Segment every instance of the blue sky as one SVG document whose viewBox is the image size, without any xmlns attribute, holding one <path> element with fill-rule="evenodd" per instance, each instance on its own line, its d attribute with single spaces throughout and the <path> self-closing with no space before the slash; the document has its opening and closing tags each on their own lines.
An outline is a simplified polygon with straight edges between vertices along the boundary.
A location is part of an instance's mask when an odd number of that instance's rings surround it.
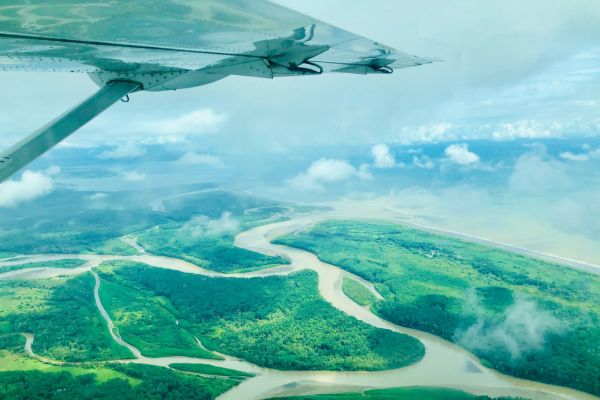
<svg viewBox="0 0 600 400">
<path fill-rule="evenodd" d="M 175 92 L 135 94 L 129 104 L 119 104 L 77 133 L 63 145 L 31 166 L 39 175 L 28 176 L 27 185 L 0 189 L 0 206 L 11 207 L 64 185 L 97 192 L 125 187 L 143 187 L 182 182 L 214 182 L 300 200 L 320 200 L 351 196 L 396 196 L 398 203 L 407 199 L 456 225 L 455 215 L 477 208 L 482 211 L 469 221 L 460 221 L 465 229 L 483 229 L 479 225 L 493 226 L 497 235 L 509 237 L 514 225 L 501 226 L 494 214 L 510 212 L 515 221 L 529 221 L 529 243 L 540 242 L 539 234 L 565 240 L 565 235 L 590 247 L 600 241 L 600 177 L 600 6 L 596 0 L 546 0 L 487 2 L 473 0 L 439 1 L 358 0 L 278 0 L 281 4 L 416 55 L 440 57 L 443 62 L 381 76 L 332 75 L 291 79 L 267 80 L 232 77 L 204 87 Z M 0 136 L 6 145 L 40 126 L 96 90 L 86 75 L 31 73 L 1 73 L 0 84 L 5 94 L 0 100 Z M 23 194 L 15 202 L 15 189 Z M 571 252 L 582 251 L 572 244 Z"/>
</svg>

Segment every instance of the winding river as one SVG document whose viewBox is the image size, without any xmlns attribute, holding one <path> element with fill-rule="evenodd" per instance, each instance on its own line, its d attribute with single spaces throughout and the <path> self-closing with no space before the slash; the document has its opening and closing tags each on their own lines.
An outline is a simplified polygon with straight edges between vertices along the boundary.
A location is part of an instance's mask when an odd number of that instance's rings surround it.
<svg viewBox="0 0 600 400">
<path fill-rule="evenodd" d="M 241 233 L 235 239 L 235 246 L 263 254 L 284 257 L 291 262 L 287 265 L 249 273 L 233 274 L 224 274 L 204 269 L 182 260 L 145 254 L 129 256 L 66 254 L 56 255 L 35 255 L 0 261 L 0 272 L 2 266 L 65 259 L 82 259 L 87 261 L 83 266 L 75 269 L 35 268 L 8 272 L 0 275 L 0 279 L 37 279 L 76 274 L 92 271 L 96 280 L 94 295 L 99 310 L 106 321 L 113 339 L 130 350 L 136 359 L 120 361 L 163 366 L 168 366 L 173 363 L 200 363 L 235 369 L 257 375 L 218 397 L 222 400 L 257 400 L 274 396 L 351 391 L 359 391 L 366 388 L 381 388 L 407 386 L 438 386 L 459 388 L 474 394 L 521 396 L 537 400 L 575 399 L 580 400 L 598 399 L 591 395 L 565 388 L 512 378 L 483 367 L 473 355 L 453 344 L 430 334 L 398 326 L 378 317 L 367 308 L 359 305 L 345 295 L 341 288 L 344 275 L 362 284 L 376 296 L 382 298 L 372 284 L 337 267 L 320 261 L 314 254 L 295 248 L 272 244 L 272 240 L 282 235 L 300 231 L 322 220 L 337 216 L 331 213 L 323 213 L 318 215 L 298 216 L 286 221 L 267 224 Z M 169 269 L 193 274 L 234 279 L 250 279 L 263 276 L 285 275 L 302 270 L 314 270 L 319 276 L 318 288 L 322 297 L 334 307 L 351 316 L 372 326 L 410 335 L 419 339 L 425 347 L 426 355 L 420 362 L 401 369 L 371 372 L 293 371 L 282 371 L 263 368 L 247 362 L 223 355 L 224 360 L 213 360 L 185 357 L 172 357 L 152 358 L 143 356 L 140 351 L 120 337 L 102 303 L 98 292 L 101 282 L 93 269 L 101 263 L 113 260 L 137 261 L 153 267 Z M 32 354 L 33 336 L 29 334 L 26 348 Z M 134 239 L 127 237 L 126 242 L 139 249 Z"/>
</svg>

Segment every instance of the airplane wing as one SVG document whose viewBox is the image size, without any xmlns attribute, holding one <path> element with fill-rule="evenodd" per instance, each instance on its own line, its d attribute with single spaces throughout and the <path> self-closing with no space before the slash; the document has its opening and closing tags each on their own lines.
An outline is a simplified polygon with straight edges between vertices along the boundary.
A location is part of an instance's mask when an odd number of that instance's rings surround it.
<svg viewBox="0 0 600 400">
<path fill-rule="evenodd" d="M 102 2 L 87 0 L 3 0 L 0 6 L 0 71 L 51 71 L 88 73 L 101 88 L 112 82 L 134 82 L 134 86 L 118 85 L 123 95 L 138 90 L 157 91 L 199 86 L 233 75 L 269 78 L 292 76 L 315 75 L 331 72 L 360 74 L 391 73 L 394 68 L 405 68 L 429 63 L 436 60 L 407 54 L 372 40 L 354 34 L 265 0 L 109 0 Z M 11 174 L 2 172 L 3 165 L 11 164 L 12 173 L 34 159 L 22 158 L 18 161 L 7 152 L 0 154 L 0 182 Z M 45 149 L 38 140 L 36 151 L 27 154 L 41 154 L 55 144 L 53 140 L 49 140 Z"/>
</svg>

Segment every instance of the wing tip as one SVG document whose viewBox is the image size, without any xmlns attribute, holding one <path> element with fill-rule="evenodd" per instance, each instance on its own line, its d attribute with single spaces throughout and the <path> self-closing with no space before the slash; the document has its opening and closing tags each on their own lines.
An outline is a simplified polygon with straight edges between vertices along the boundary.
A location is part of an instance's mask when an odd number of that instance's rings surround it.
<svg viewBox="0 0 600 400">
<path fill-rule="evenodd" d="M 444 62 L 445 61 L 441 58 L 437 57 L 418 57 L 419 61 L 421 61 L 423 65 L 424 64 L 428 64 L 440 62 Z"/>
<path fill-rule="evenodd" d="M 395 61 L 388 65 L 393 68 L 404 68 L 415 67 L 444 61 L 443 59 L 436 57 L 421 57 L 412 55 L 406 57 L 398 59 Z"/>
</svg>

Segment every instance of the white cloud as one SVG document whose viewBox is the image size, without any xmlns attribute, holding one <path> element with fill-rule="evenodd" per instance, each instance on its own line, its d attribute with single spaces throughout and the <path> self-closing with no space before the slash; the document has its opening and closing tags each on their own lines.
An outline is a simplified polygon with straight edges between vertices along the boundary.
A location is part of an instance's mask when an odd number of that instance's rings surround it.
<svg viewBox="0 0 600 400">
<path fill-rule="evenodd" d="M 413 159 L 413 165 L 419 168 L 426 169 L 433 169 L 435 165 L 433 161 L 430 157 L 426 155 L 421 155 L 423 156 L 414 156 Z"/>
<path fill-rule="evenodd" d="M 124 171 L 123 174 L 125 180 L 132 182 L 138 182 L 143 181 L 146 179 L 146 175 L 143 173 L 136 171 Z"/>
<path fill-rule="evenodd" d="M 99 192 L 88 196 L 88 199 L 92 201 L 102 201 L 107 199 L 108 198 L 108 194 L 100 192 Z"/>
<path fill-rule="evenodd" d="M 11 208 L 25 202 L 31 201 L 44 196 L 53 191 L 54 187 L 52 176 L 56 175 L 60 172 L 60 168 L 56 167 L 52 167 L 44 172 L 25 171 L 19 180 L 10 180 L 0 184 L 0 207 Z"/>
<path fill-rule="evenodd" d="M 582 162 L 588 161 L 591 159 L 596 159 L 600 158 L 600 148 L 592 149 L 589 144 L 585 144 L 581 148 L 586 151 L 582 153 L 575 153 L 568 151 L 561 153 L 560 156 L 561 158 L 569 161 Z"/>
<path fill-rule="evenodd" d="M 210 108 L 200 108 L 187 113 L 173 116 L 165 110 L 155 110 L 149 115 L 144 113 L 133 117 L 129 115 L 122 117 L 116 125 L 112 119 L 96 119 L 91 124 L 91 130 L 99 134 L 93 135 L 72 136 L 58 145 L 64 148 L 95 148 L 105 146 L 109 143 L 115 144 L 115 148 L 101 154 L 101 158 L 111 159 L 139 157 L 147 152 L 142 145 L 178 143 L 187 142 L 194 136 L 218 133 L 227 121 L 227 114 Z"/>
<path fill-rule="evenodd" d="M 176 118 L 158 120 L 143 124 L 142 127 L 146 130 L 154 133 L 158 135 L 165 135 L 169 136 L 178 135 L 198 135 L 216 132 L 223 125 L 226 120 L 226 115 L 215 111 L 212 109 L 199 109 Z"/>
<path fill-rule="evenodd" d="M 110 150 L 107 150 L 99 154 L 97 158 L 102 159 L 117 159 L 136 158 L 146 154 L 146 149 L 132 141 L 127 142 L 119 145 Z"/>
<path fill-rule="evenodd" d="M 224 165 L 223 161 L 219 157 L 209 154 L 201 154 L 191 151 L 189 151 L 182 155 L 177 162 L 182 164 L 191 165 L 206 165 L 216 167 L 223 167 Z"/>
<path fill-rule="evenodd" d="M 61 168 L 58 166 L 51 166 L 45 170 L 44 173 L 49 176 L 53 177 L 59 175 L 61 171 Z"/>
<path fill-rule="evenodd" d="M 388 145 L 384 144 L 376 144 L 371 149 L 371 154 L 373 158 L 374 162 L 374 166 L 381 169 L 392 168 L 396 166 L 396 162 L 395 157 L 391 152 Z"/>
<path fill-rule="evenodd" d="M 288 185 L 297 190 L 310 191 L 317 191 L 324 190 L 323 184 L 345 181 L 356 177 L 360 179 L 370 179 L 371 176 L 368 170 L 367 166 L 363 165 L 358 169 L 351 165 L 348 161 L 333 159 L 321 159 L 316 161 L 304 172 L 289 180 Z"/>
<path fill-rule="evenodd" d="M 219 236 L 227 234 L 234 234 L 238 232 L 240 228 L 240 225 L 237 219 L 229 212 L 225 212 L 217 219 L 211 219 L 206 216 L 196 216 L 189 220 L 180 230 L 182 234 L 196 238 L 208 236 Z"/>
<path fill-rule="evenodd" d="M 588 154 L 582 153 L 573 153 L 568 151 L 560 154 L 560 157 L 566 160 L 571 161 L 581 162 L 588 161 L 590 157 L 589 156 Z"/>
<path fill-rule="evenodd" d="M 513 359 L 519 359 L 526 351 L 543 349 L 545 342 L 545 338 L 548 333 L 560 333 L 564 330 L 559 320 L 550 313 L 539 309 L 535 302 L 518 296 L 513 305 L 506 309 L 500 321 L 492 322 L 486 321 L 483 316 L 485 312 L 476 304 L 478 321 L 464 332 L 460 332 L 457 336 L 459 342 L 470 349 L 491 350 L 502 349 L 510 353 Z"/>
<path fill-rule="evenodd" d="M 536 121 L 528 120 L 520 120 L 515 122 L 501 124 L 492 135 L 493 139 L 498 140 L 532 139 L 547 138 L 557 135 L 558 126 L 552 127 L 542 124 Z"/>
<path fill-rule="evenodd" d="M 403 126 L 396 138 L 397 142 L 404 145 L 410 145 L 424 143 L 436 143 L 479 140 L 512 141 L 522 139 L 537 139 L 577 137 L 597 137 L 600 129 L 600 121 L 596 118 L 589 118 L 582 119 L 578 118 L 569 121 L 561 120 L 550 121 L 533 119 L 519 119 L 504 121 L 496 123 L 480 123 L 467 121 L 463 123 L 441 123 L 413 126 Z"/>
<path fill-rule="evenodd" d="M 452 140 L 456 138 L 454 134 L 450 132 L 454 125 L 447 123 L 436 123 L 434 124 L 424 125 L 416 127 L 407 128 L 403 128 L 398 138 L 398 141 L 403 144 L 422 143 L 432 143 Z"/>
<path fill-rule="evenodd" d="M 475 153 L 469 150 L 468 145 L 464 143 L 462 144 L 453 144 L 449 146 L 445 149 L 445 154 L 448 160 L 456 164 L 463 165 L 469 165 L 481 162 L 479 156 Z"/>
</svg>

